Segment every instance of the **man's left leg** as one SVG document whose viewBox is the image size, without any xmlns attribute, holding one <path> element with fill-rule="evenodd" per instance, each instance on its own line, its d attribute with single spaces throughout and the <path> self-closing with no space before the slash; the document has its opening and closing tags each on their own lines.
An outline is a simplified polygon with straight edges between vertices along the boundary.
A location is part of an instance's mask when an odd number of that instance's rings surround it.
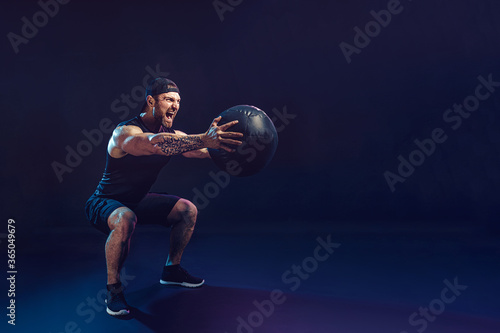
<svg viewBox="0 0 500 333">
<path fill-rule="evenodd" d="M 205 283 L 203 279 L 197 278 L 190 275 L 180 266 L 182 255 L 185 248 L 189 242 L 196 224 L 197 212 L 196 206 L 188 200 L 171 195 L 155 193 L 149 193 L 139 204 L 134 211 L 137 213 L 137 224 L 159 224 L 164 226 L 171 227 L 170 242 L 170 247 L 167 260 L 165 265 L 160 283 L 164 284 L 179 285 L 186 287 L 198 287 Z"/>
<path fill-rule="evenodd" d="M 197 209 L 195 205 L 186 199 L 179 199 L 168 216 L 167 221 L 168 225 L 171 225 L 170 244 L 170 251 L 166 262 L 166 266 L 179 265 L 180 263 L 183 252 L 188 243 L 191 238 L 196 223 L 197 213 Z"/>
<path fill-rule="evenodd" d="M 168 225 L 171 225 L 170 246 L 170 251 L 159 283 L 169 285 L 177 285 L 194 288 L 199 287 L 204 283 L 203 279 L 197 278 L 192 276 L 180 266 L 181 257 L 186 246 L 191 238 L 196 223 L 197 213 L 197 209 L 195 205 L 186 199 L 179 199 L 168 216 L 167 221 Z"/>
</svg>

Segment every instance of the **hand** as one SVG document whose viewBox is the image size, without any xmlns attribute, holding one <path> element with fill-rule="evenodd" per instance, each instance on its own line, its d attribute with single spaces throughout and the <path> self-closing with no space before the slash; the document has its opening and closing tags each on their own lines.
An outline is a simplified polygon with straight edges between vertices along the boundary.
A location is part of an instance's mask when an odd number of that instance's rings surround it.
<svg viewBox="0 0 500 333">
<path fill-rule="evenodd" d="M 243 134 L 239 132 L 225 132 L 228 128 L 238 123 L 237 120 L 229 122 L 221 126 L 217 126 L 219 121 L 221 120 L 221 115 L 213 120 L 212 124 L 205 134 L 205 138 L 204 138 L 207 148 L 223 149 L 229 152 L 233 152 L 236 150 L 226 145 L 230 144 L 231 145 L 238 146 L 242 144 L 242 141 L 235 140 L 230 138 L 236 138 L 243 137 Z"/>
</svg>

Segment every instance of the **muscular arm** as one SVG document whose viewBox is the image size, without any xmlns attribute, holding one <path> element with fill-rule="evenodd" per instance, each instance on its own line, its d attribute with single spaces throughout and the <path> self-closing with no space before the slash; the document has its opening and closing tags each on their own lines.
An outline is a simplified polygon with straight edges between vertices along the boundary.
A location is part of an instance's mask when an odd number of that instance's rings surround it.
<svg viewBox="0 0 500 333">
<path fill-rule="evenodd" d="M 144 133 L 138 126 L 123 126 L 116 129 L 108 145 L 108 151 L 112 157 L 119 158 L 127 154 L 136 156 L 151 155 L 156 154 L 170 156 L 205 147 L 205 143 L 203 140 L 203 134 L 193 135 L 185 135 L 169 133 Z"/>
<path fill-rule="evenodd" d="M 111 156 L 115 158 L 119 158 L 129 154 L 136 156 L 159 154 L 169 156 L 202 149 L 201 152 L 192 153 L 190 157 L 206 157 L 208 150 L 202 148 L 210 148 L 223 149 L 229 151 L 234 151 L 227 144 L 238 146 L 242 142 L 231 138 L 241 138 L 243 134 L 236 132 L 225 132 L 226 129 L 238 122 L 236 120 L 220 126 L 216 126 L 222 117 L 217 117 L 212 123 L 208 131 L 204 134 L 188 135 L 177 133 L 144 133 L 139 127 L 131 125 L 116 128 L 108 144 L 108 151 Z"/>
<path fill-rule="evenodd" d="M 193 151 L 198 150 L 204 147 L 203 136 L 202 134 L 197 135 L 193 135 L 171 134 L 161 133 L 156 135 L 151 138 L 151 142 L 155 143 L 155 147 L 158 147 L 164 155 L 170 156 Z"/>
<path fill-rule="evenodd" d="M 211 158 L 207 148 L 200 148 L 202 149 L 198 149 L 190 151 L 189 151 L 182 153 L 183 156 L 187 158 Z M 181 131 L 177 130 L 175 130 L 175 133 L 180 135 L 183 136 L 187 136 L 187 134 Z"/>
</svg>

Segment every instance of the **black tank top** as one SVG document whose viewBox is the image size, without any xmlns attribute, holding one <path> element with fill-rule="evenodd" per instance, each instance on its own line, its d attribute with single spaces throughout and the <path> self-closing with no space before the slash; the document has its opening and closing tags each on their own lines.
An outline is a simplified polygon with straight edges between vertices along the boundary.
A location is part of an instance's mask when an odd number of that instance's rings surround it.
<svg viewBox="0 0 500 333">
<path fill-rule="evenodd" d="M 114 199 L 128 205 L 135 205 L 148 193 L 151 187 L 156 180 L 160 170 L 170 161 L 170 156 L 155 155 L 139 156 L 135 156 L 128 154 L 120 158 L 113 158 L 106 151 L 106 164 L 103 176 L 96 189 L 94 196 Z M 131 125 L 139 127 L 144 132 L 151 132 L 145 125 L 140 116 L 121 123 L 116 126 Z M 166 128 L 162 125 L 159 132 L 175 133 L 174 129 Z"/>
</svg>

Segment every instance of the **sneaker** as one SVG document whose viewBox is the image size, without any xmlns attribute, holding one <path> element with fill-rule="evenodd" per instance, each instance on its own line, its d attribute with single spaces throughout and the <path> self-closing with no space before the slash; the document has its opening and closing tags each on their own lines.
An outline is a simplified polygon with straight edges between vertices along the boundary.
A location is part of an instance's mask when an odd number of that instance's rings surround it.
<svg viewBox="0 0 500 333">
<path fill-rule="evenodd" d="M 129 315 L 130 311 L 129 307 L 125 299 L 122 289 L 112 291 L 108 290 L 106 299 L 107 309 L 107 313 L 113 316 L 120 316 Z"/>
<path fill-rule="evenodd" d="M 185 287 L 191 288 L 200 287 L 205 282 L 203 279 L 191 276 L 188 272 L 179 265 L 174 265 L 170 266 L 164 266 L 162 275 L 160 283 L 166 285 L 179 285 Z"/>
</svg>

